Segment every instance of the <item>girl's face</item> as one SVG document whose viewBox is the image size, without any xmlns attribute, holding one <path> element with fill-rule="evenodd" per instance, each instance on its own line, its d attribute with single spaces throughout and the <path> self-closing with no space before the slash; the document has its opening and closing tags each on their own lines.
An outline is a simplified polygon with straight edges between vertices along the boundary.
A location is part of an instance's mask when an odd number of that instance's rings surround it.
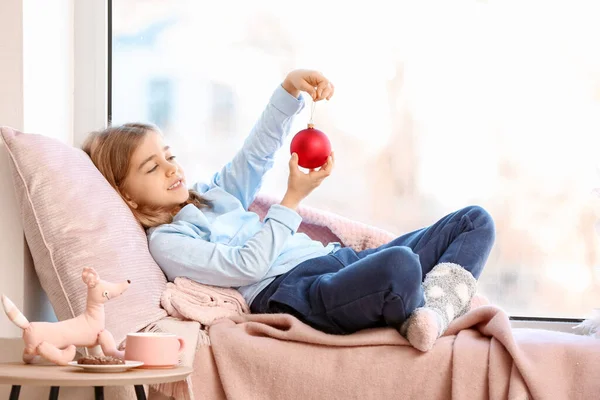
<svg viewBox="0 0 600 400">
<path fill-rule="evenodd" d="M 128 202 L 135 208 L 142 206 L 149 206 L 168 210 L 174 208 L 187 200 L 189 196 L 183 169 L 177 163 L 169 147 L 164 145 L 162 138 L 157 132 L 149 131 L 144 137 L 141 143 L 135 150 L 130 161 L 129 170 L 123 186 L 123 193 Z"/>
</svg>

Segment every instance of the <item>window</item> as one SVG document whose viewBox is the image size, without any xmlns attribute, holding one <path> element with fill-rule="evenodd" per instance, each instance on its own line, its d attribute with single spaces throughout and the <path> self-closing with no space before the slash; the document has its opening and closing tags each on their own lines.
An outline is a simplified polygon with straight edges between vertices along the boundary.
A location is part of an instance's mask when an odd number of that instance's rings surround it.
<svg viewBox="0 0 600 400">
<path fill-rule="evenodd" d="M 292 68 L 315 68 L 323 71 L 337 86 L 334 99 L 316 105 L 315 125 L 329 135 L 338 158 L 335 172 L 305 202 L 400 234 L 430 224 L 447 213 L 470 204 L 482 205 L 495 217 L 498 239 L 479 284 L 479 290 L 513 315 L 561 318 L 581 318 L 598 305 L 600 282 L 600 249 L 596 230 L 600 201 L 590 193 L 599 184 L 600 100 L 600 29 L 592 9 L 564 1 L 538 5 L 499 1 L 407 2 L 356 4 L 309 0 L 290 11 L 289 3 L 265 0 L 216 2 L 112 0 L 112 121 L 155 120 L 164 130 L 191 179 L 207 179 L 236 153 L 276 86 Z M 295 132 L 307 126 L 311 101 L 296 119 L 290 135 L 265 180 L 262 192 L 282 196 L 286 189 L 290 140 Z"/>
<path fill-rule="evenodd" d="M 147 100 L 148 102 L 148 120 L 163 129 L 168 130 L 171 120 L 172 98 L 172 82 L 168 79 L 162 79 L 158 78 L 149 80 L 149 87 Z"/>
<path fill-rule="evenodd" d="M 233 89 L 230 85 L 217 82 L 211 82 L 210 92 L 211 94 L 211 102 L 210 106 L 211 110 L 211 122 L 210 129 L 216 136 L 221 132 L 226 135 L 236 130 L 236 119 L 237 111 L 235 108 L 235 96 Z"/>
</svg>

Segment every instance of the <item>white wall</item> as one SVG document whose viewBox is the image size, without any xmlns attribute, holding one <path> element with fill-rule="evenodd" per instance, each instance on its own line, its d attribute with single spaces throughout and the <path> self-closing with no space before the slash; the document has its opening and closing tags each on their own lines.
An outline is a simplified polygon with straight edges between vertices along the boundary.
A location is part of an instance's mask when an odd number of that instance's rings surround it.
<svg viewBox="0 0 600 400">
<path fill-rule="evenodd" d="M 23 74 L 22 5 L 20 0 L 5 0 L 0 3 L 0 13 L 3 17 L 0 26 L 0 85 L 2 92 L 0 99 L 0 125 L 8 125 L 22 130 L 24 125 Z M 10 297 L 18 306 L 22 307 L 24 298 L 23 284 L 24 268 L 24 242 L 16 200 L 9 170 L 8 155 L 3 144 L 0 148 L 0 212 L 0 257 L 2 257 L 0 291 Z M 12 326 L 4 316 L 0 316 L 0 336 L 5 337 L 18 335 L 19 330 Z"/>
<path fill-rule="evenodd" d="M 2 20 L 0 27 L 0 85 L 2 92 L 0 99 L 0 125 L 5 125 L 30 133 L 38 133 L 50 136 L 68 143 L 73 143 L 74 41 L 73 26 L 74 0 L 1 0 L 0 5 Z M 2 144 L 0 148 L 0 222 L 0 292 L 8 295 L 29 319 L 36 320 L 53 318 L 47 312 L 49 308 L 45 296 L 40 289 L 24 239 L 10 172 L 6 150 Z M 11 337 L 20 336 L 20 331 L 9 322 L 4 313 L 0 311 L 0 337 Z"/>
</svg>

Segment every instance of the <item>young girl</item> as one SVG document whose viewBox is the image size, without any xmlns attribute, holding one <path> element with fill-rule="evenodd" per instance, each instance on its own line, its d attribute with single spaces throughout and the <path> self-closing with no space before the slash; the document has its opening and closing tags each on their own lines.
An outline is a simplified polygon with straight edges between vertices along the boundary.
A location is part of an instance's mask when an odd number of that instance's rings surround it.
<svg viewBox="0 0 600 400">
<path fill-rule="evenodd" d="M 393 326 L 417 349 L 427 352 L 452 320 L 467 312 L 479 278 L 494 241 L 494 224 L 488 213 L 479 207 L 468 207 L 446 216 L 431 226 L 402 236 L 381 247 L 358 252 L 333 242 L 326 246 L 297 231 L 302 219 L 294 210 L 332 171 L 334 164 L 333 153 L 320 169 L 304 173 L 298 167 L 297 155 L 293 154 L 289 163 L 288 189 L 280 204 L 273 204 L 261 223 L 257 214 L 247 211 L 259 190 L 264 175 L 273 165 L 273 157 L 289 133 L 292 119 L 305 106 L 299 91 L 309 92 L 314 101 L 330 100 L 335 87 L 317 71 L 297 70 L 291 72 L 273 94 L 266 108 L 238 153 L 208 183 L 197 183 L 188 188 L 183 170 L 156 127 L 132 122 L 90 134 L 83 147 L 102 174 L 127 203 L 136 217 L 147 230 L 150 252 L 170 281 L 181 275 L 204 284 L 237 288 L 255 313 L 288 312 L 314 328 L 333 334 L 345 334 L 372 327 Z"/>
</svg>

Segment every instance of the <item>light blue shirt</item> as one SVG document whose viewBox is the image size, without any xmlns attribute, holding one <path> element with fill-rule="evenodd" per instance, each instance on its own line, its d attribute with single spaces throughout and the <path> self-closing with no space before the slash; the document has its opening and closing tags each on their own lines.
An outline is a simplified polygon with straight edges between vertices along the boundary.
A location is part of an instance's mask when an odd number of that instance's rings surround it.
<svg viewBox="0 0 600 400">
<path fill-rule="evenodd" d="M 301 221 L 300 215 L 293 210 L 278 204 L 272 205 L 262 223 L 256 213 L 246 211 L 260 189 L 264 175 L 273 165 L 275 152 L 281 147 L 290 130 L 292 119 L 305 106 L 302 98 L 297 99 L 280 86 L 272 94 L 270 101 L 241 148 L 231 161 L 212 177 L 210 183 L 197 183 L 191 188 L 213 203 L 213 209 L 200 209 L 190 204 L 183 207 L 170 224 L 164 224 L 148 230 L 149 249 L 153 257 L 171 282 L 177 277 L 186 277 L 204 284 L 237 288 L 250 305 L 257 294 L 278 276 L 287 272 L 305 260 L 329 254 L 340 247 L 339 243 L 331 243 L 326 246 L 297 231 Z"/>
</svg>

